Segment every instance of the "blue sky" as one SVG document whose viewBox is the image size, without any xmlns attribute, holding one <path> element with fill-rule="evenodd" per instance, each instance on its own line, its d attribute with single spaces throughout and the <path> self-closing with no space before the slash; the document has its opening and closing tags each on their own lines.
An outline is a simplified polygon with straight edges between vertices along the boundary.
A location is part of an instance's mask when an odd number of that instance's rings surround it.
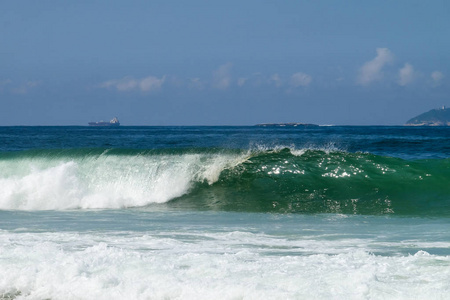
<svg viewBox="0 0 450 300">
<path fill-rule="evenodd" d="M 117 115 L 123 125 L 250 125 L 269 122 L 299 122 L 344 125 L 399 125 L 418 114 L 450 103 L 450 1 L 330 1 L 109 1 L 4 1 L 0 2 L 0 125 L 86 125 L 88 121 L 108 120 Z"/>
</svg>

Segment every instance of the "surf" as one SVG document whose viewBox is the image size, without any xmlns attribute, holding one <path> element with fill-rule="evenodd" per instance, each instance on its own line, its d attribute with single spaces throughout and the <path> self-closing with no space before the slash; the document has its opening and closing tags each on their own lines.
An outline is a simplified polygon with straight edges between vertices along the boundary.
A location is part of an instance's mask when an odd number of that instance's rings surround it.
<svg viewBox="0 0 450 300">
<path fill-rule="evenodd" d="M 0 208 L 26 210 L 110 208 L 118 208 L 144 206 L 153 203 L 163 203 L 187 193 L 191 187 L 193 182 L 206 182 L 210 184 L 217 180 L 222 170 L 231 166 L 239 160 L 240 155 L 194 152 L 174 154 L 169 152 L 121 150 L 41 150 L 3 154 L 0 163 L 1 172 L 0 179 Z"/>
<path fill-rule="evenodd" d="M 199 148 L 146 150 L 120 149 L 92 149 L 38 150 L 0 153 L 0 209 L 9 210 L 117 209 L 121 208 L 162 206 L 174 209 L 213 210 L 283 213 L 330 213 L 357 214 L 442 215 L 449 211 L 450 201 L 450 188 L 447 181 L 450 176 L 450 159 L 408 160 L 359 152 L 347 152 L 331 147 L 319 148 L 300 148 L 279 146 L 270 148 L 256 147 L 249 149 Z"/>
</svg>

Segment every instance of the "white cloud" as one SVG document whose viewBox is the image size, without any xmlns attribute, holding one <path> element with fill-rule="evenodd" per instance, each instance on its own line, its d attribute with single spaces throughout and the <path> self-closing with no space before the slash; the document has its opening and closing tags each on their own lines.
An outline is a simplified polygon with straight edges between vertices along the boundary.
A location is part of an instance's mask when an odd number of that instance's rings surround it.
<svg viewBox="0 0 450 300">
<path fill-rule="evenodd" d="M 189 88 L 194 89 L 203 90 L 205 86 L 204 82 L 199 78 L 192 78 L 190 79 Z"/>
<path fill-rule="evenodd" d="M 291 86 L 296 87 L 294 88 L 301 86 L 305 87 L 309 85 L 312 81 L 312 77 L 310 75 L 300 72 L 299 72 L 292 75 L 291 78 L 290 82 Z"/>
<path fill-rule="evenodd" d="M 3 91 L 4 87 L 5 87 L 13 82 L 11 81 L 13 80 L 7 79 L 3 80 L 0 80 L 0 91 Z"/>
<path fill-rule="evenodd" d="M 377 56 L 372 60 L 365 63 L 360 69 L 358 79 L 358 83 L 362 85 L 367 85 L 374 81 L 381 80 L 383 77 L 382 68 L 393 60 L 393 55 L 388 48 L 376 48 Z"/>
<path fill-rule="evenodd" d="M 444 78 L 444 74 L 442 72 L 438 71 L 435 71 L 431 73 L 431 77 L 433 81 L 435 86 L 436 86 L 440 85 L 443 78 Z"/>
<path fill-rule="evenodd" d="M 125 91 L 133 89 L 137 87 L 137 81 L 134 79 L 130 77 L 124 77 L 126 78 L 110 80 L 102 83 L 100 86 L 102 88 L 115 88 L 119 91 Z"/>
<path fill-rule="evenodd" d="M 13 93 L 20 94 L 25 94 L 29 92 L 29 90 L 30 90 L 40 85 L 41 83 L 41 81 L 27 81 L 18 87 L 13 89 L 12 90 Z M 11 83 L 11 81 L 7 82 L 10 83 Z"/>
<path fill-rule="evenodd" d="M 213 73 L 213 81 L 212 85 L 214 88 L 221 89 L 227 89 L 229 86 L 231 82 L 231 71 L 232 65 L 231 63 L 227 63 L 223 65 L 222 65 L 216 70 Z"/>
<path fill-rule="evenodd" d="M 166 76 L 159 78 L 153 76 L 149 76 L 141 79 L 135 79 L 131 77 L 127 77 L 120 79 L 116 79 L 107 81 L 100 84 L 100 88 L 114 88 L 120 91 L 125 91 L 140 90 L 144 92 L 156 90 L 160 89 L 164 83 Z"/>
<path fill-rule="evenodd" d="M 276 74 L 274 74 L 270 77 L 269 82 L 274 84 L 277 88 L 278 87 L 282 86 L 282 82 L 281 78 L 278 74 L 277 72 Z"/>
<path fill-rule="evenodd" d="M 25 85 L 29 88 L 37 87 L 38 86 L 41 84 L 41 81 L 27 81 Z"/>
<path fill-rule="evenodd" d="M 151 76 L 144 78 L 140 81 L 139 86 L 142 91 L 150 91 L 160 89 L 163 84 L 165 80 L 165 76 L 164 76 L 160 79 L 156 77 L 152 76 Z"/>
<path fill-rule="evenodd" d="M 245 85 L 245 84 L 248 79 L 249 78 L 239 78 L 237 81 L 238 86 L 241 87 L 244 85 Z"/>
<path fill-rule="evenodd" d="M 259 87 L 267 83 L 267 78 L 260 72 L 256 72 L 252 74 L 251 75 L 248 81 L 250 82 L 253 87 Z"/>
<path fill-rule="evenodd" d="M 12 80 L 8 79 L 4 80 L 1 80 L 0 82 L 0 86 L 4 86 L 12 83 Z"/>
<path fill-rule="evenodd" d="M 404 86 L 408 85 L 409 84 L 413 81 L 415 77 L 415 73 L 414 69 L 412 65 L 408 63 L 405 63 L 404 67 L 399 70 L 399 82 L 398 80 L 399 85 Z"/>
<path fill-rule="evenodd" d="M 132 78 L 124 78 L 119 80 L 115 83 L 115 87 L 120 91 L 125 91 L 135 89 L 138 85 L 138 81 Z"/>
</svg>

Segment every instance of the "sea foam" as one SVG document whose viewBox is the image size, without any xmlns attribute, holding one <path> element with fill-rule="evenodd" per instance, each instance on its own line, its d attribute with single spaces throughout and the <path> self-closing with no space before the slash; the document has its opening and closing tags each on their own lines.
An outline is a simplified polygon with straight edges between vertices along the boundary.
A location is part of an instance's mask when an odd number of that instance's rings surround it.
<svg viewBox="0 0 450 300">
<path fill-rule="evenodd" d="M 226 299 L 277 299 L 298 298 L 321 299 L 444 299 L 450 291 L 448 283 L 450 258 L 446 256 L 438 256 L 422 251 L 406 256 L 380 256 L 371 254 L 360 244 L 363 240 L 338 240 L 321 245 L 321 241 L 281 239 L 271 235 L 237 232 L 206 234 L 201 232 L 148 234 L 128 233 L 107 234 L 57 233 L 12 234 L 0 232 L 0 249 L 3 254 L 0 263 L 0 296 L 21 299 L 207 299 L 215 298 Z M 336 254 L 330 253 L 326 246 L 337 250 Z M 296 253 L 296 249 L 309 250 L 302 254 Z"/>
<path fill-rule="evenodd" d="M 89 155 L 78 157 L 53 157 L 41 156 L 0 161 L 0 209 L 36 210 L 90 208 L 116 208 L 142 206 L 152 203 L 163 203 L 187 193 L 195 182 L 204 182 L 211 184 L 217 181 L 222 170 L 235 165 L 244 159 L 244 155 L 199 154 L 177 155 Z"/>
</svg>

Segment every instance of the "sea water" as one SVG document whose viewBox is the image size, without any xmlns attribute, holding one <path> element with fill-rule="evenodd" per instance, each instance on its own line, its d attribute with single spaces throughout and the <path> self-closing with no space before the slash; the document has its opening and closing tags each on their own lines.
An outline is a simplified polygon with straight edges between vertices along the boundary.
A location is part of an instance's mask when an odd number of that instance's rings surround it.
<svg viewBox="0 0 450 300">
<path fill-rule="evenodd" d="M 108 128 L 74 127 L 0 127 L 0 299 L 448 299 L 450 288 L 450 134 L 449 128 L 397 127 L 130 127 Z"/>
</svg>

